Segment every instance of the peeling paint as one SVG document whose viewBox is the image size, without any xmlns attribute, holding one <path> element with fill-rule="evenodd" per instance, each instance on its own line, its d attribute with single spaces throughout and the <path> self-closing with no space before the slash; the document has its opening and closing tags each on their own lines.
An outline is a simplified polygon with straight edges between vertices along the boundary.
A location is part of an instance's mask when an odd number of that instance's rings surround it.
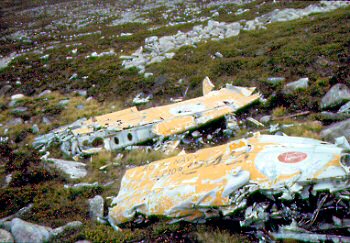
<svg viewBox="0 0 350 243">
<path fill-rule="evenodd" d="M 203 149 L 193 153 L 180 155 L 151 163 L 147 165 L 130 169 L 124 175 L 118 196 L 113 200 L 109 213 L 109 217 L 115 225 L 131 220 L 137 212 L 146 215 L 159 215 L 196 222 L 205 220 L 211 209 L 218 208 L 216 216 L 231 214 L 238 210 L 246 207 L 246 197 L 257 191 L 261 191 L 267 195 L 282 194 L 281 198 L 292 200 L 297 193 L 305 197 L 309 196 L 303 188 L 309 188 L 310 181 L 314 185 L 311 191 L 316 192 L 320 190 L 337 191 L 349 187 L 346 178 L 348 178 L 348 169 L 341 163 L 342 149 L 333 144 L 313 139 L 306 138 L 255 134 L 252 138 L 237 140 L 224 145 Z M 254 205 L 246 209 L 246 220 L 241 224 L 246 225 L 264 220 L 264 205 Z M 259 216 L 255 215 L 260 210 Z"/>
<path fill-rule="evenodd" d="M 92 151 L 91 147 L 96 144 L 96 140 L 103 140 L 103 145 L 106 150 L 115 150 L 147 141 L 159 136 L 166 137 L 184 132 L 188 130 L 196 128 L 209 122 L 233 113 L 239 109 L 244 107 L 259 99 L 261 94 L 254 92 L 255 88 L 240 87 L 229 85 L 219 90 L 211 90 L 215 88 L 207 76 L 203 81 L 203 91 L 204 95 L 200 97 L 184 101 L 163 106 L 155 107 L 139 111 L 136 107 L 134 107 L 80 121 L 68 126 L 55 130 L 49 134 L 37 137 L 33 144 L 36 147 L 44 146 L 46 147 L 57 141 L 61 143 L 61 150 L 68 155 L 74 155 L 82 153 L 85 151 Z"/>
</svg>

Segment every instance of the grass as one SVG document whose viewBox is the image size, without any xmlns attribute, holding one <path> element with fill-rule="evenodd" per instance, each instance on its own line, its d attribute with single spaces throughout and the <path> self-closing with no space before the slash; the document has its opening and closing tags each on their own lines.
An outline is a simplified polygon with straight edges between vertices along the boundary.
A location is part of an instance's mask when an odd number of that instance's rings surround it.
<svg viewBox="0 0 350 243">
<path fill-rule="evenodd" d="M 250 242 L 247 238 L 238 234 L 233 235 L 229 232 L 224 230 L 217 229 L 208 231 L 207 229 L 200 229 L 197 235 L 198 242 L 215 243 L 233 243 L 246 242 Z"/>
<path fill-rule="evenodd" d="M 273 109 L 272 113 L 273 117 L 277 117 L 275 118 L 281 117 L 287 114 L 287 109 L 285 107 L 281 106 L 279 107 L 275 107 L 277 108 Z"/>
<path fill-rule="evenodd" d="M 306 137 L 310 138 L 319 139 L 320 141 L 320 131 L 321 131 L 323 127 L 321 122 L 317 121 L 297 122 L 293 121 L 292 123 L 287 121 L 284 122 L 291 124 L 294 124 L 294 126 L 286 128 L 282 130 L 285 133 L 290 136 Z"/>
</svg>

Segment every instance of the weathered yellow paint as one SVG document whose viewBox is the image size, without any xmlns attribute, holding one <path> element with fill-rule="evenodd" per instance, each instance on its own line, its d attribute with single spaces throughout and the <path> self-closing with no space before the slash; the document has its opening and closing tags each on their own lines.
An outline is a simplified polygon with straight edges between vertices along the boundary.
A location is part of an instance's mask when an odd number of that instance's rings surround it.
<svg viewBox="0 0 350 243">
<path fill-rule="evenodd" d="M 134 107 L 119 111 L 91 118 L 82 124 L 81 128 L 72 131 L 74 135 L 82 135 L 92 133 L 95 127 L 106 128 L 117 131 L 150 124 L 155 124 L 153 130 L 156 135 L 160 135 L 167 136 L 182 132 L 200 125 L 204 124 L 204 121 L 210 121 L 222 117 L 227 114 L 231 113 L 259 99 L 261 94 L 253 94 L 255 88 L 249 88 L 233 86 L 229 88 L 224 88 L 212 92 L 213 86 L 208 78 L 203 81 L 203 90 L 205 95 L 200 97 L 176 103 L 163 106 L 155 107 L 139 111 Z M 196 122 L 194 118 L 203 118 Z"/>
<path fill-rule="evenodd" d="M 199 126 L 219 118 L 234 111 L 231 107 L 225 107 L 221 107 L 216 109 L 205 111 L 201 114 L 201 119 L 195 120 L 194 116 L 189 116 L 177 117 L 173 119 L 164 121 L 159 123 L 154 126 L 152 130 L 154 134 L 165 136 L 169 136 L 175 134 L 184 132 L 190 129 L 193 129 Z"/>
<path fill-rule="evenodd" d="M 165 122 L 161 122 L 153 127 L 152 132 L 153 130 L 153 133 L 165 136 L 171 136 L 169 135 L 180 133 L 196 126 L 196 123 L 194 117 L 190 116 L 185 116 L 181 117 L 177 117 L 173 119 L 164 121 Z"/>
<path fill-rule="evenodd" d="M 319 176 L 326 171 L 335 167 L 339 169 L 345 176 L 347 172 L 342 168 L 340 161 L 341 149 L 331 144 L 325 144 L 317 140 L 303 138 L 262 135 L 258 134 L 251 138 L 234 141 L 224 145 L 203 149 L 193 153 L 180 155 L 151 163 L 147 165 L 129 169 L 123 177 L 120 192 L 113 202 L 115 206 L 110 210 L 110 218 L 116 223 L 122 223 L 131 219 L 136 212 L 142 213 L 146 215 L 164 215 L 170 217 L 178 217 L 190 220 L 203 217 L 206 209 L 214 206 L 224 210 L 234 210 L 237 202 L 233 201 L 230 195 L 235 193 L 238 188 L 248 184 L 258 184 L 260 189 L 271 190 L 295 183 L 304 183 L 308 181 L 317 181 Z M 340 175 L 330 175 L 330 177 Z"/>
</svg>

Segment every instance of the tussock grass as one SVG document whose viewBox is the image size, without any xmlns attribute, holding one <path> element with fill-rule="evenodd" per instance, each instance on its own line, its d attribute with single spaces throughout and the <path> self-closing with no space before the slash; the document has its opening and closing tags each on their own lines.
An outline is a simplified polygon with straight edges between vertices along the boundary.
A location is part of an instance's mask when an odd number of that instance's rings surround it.
<svg viewBox="0 0 350 243">
<path fill-rule="evenodd" d="M 201 228 L 199 232 L 197 232 L 198 242 L 215 243 L 235 243 L 246 242 L 250 242 L 247 238 L 238 234 L 231 234 L 230 232 L 218 229 L 214 230 L 210 230 Z"/>
</svg>

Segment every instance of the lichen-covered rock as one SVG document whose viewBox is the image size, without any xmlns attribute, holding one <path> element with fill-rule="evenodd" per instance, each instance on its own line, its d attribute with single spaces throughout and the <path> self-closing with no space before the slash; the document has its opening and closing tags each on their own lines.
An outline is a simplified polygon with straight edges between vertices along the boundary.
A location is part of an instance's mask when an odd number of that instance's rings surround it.
<svg viewBox="0 0 350 243">
<path fill-rule="evenodd" d="M 323 109 L 335 107 L 341 105 L 350 100 L 350 89 L 344 84 L 339 84 L 341 83 L 334 85 L 326 94 L 322 99 L 320 105 L 322 110 Z"/>
<path fill-rule="evenodd" d="M 8 231 L 1 229 L 0 230 L 0 242 L 13 243 L 14 241 L 13 237 L 12 237 L 11 233 L 8 232 Z"/>
</svg>

